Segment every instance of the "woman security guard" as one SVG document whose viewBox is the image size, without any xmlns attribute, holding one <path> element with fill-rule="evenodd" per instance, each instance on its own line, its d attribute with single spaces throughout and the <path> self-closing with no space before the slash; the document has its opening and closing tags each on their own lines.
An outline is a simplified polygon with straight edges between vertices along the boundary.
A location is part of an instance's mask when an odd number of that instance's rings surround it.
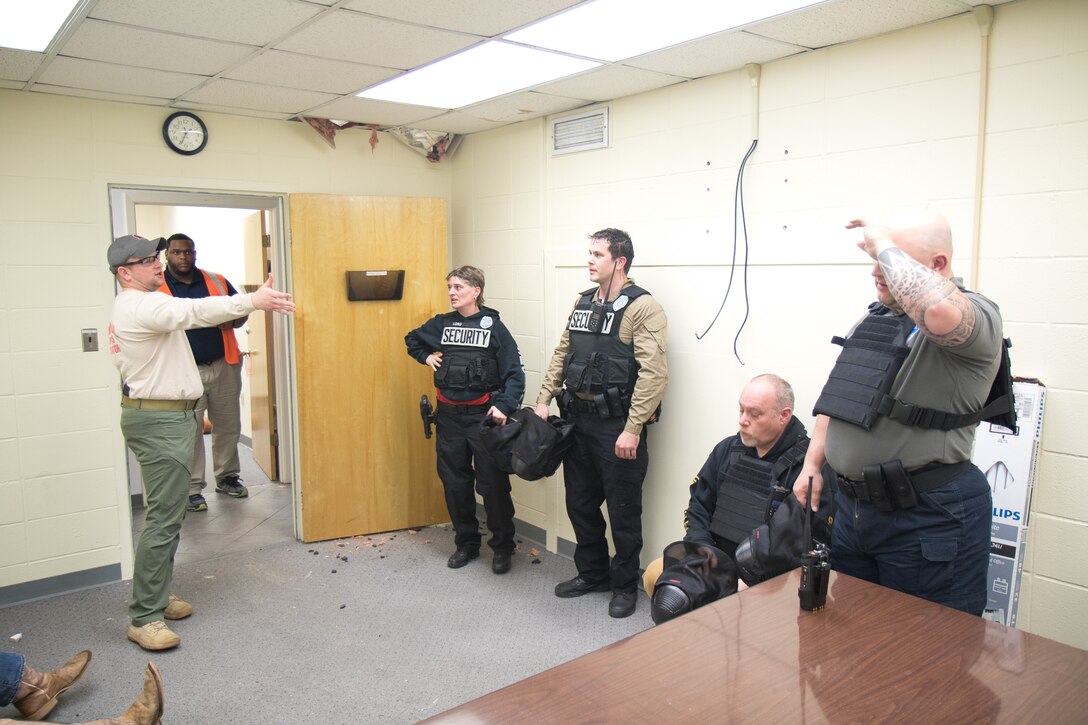
<svg viewBox="0 0 1088 725">
<path fill-rule="evenodd" d="M 448 510 L 455 530 L 456 550 L 447 561 L 449 568 L 460 568 L 479 556 L 481 542 L 473 484 L 482 497 L 491 536 L 488 543 L 493 552 L 492 571 L 498 575 L 509 571 L 514 547 L 514 512 L 509 475 L 500 470 L 483 448 L 480 439 L 481 422 L 487 417 L 504 424 L 508 415 L 521 406 L 526 381 L 518 346 L 496 310 L 483 306 L 484 273 L 476 267 L 463 266 L 451 271 L 446 278 L 452 312 L 438 315 L 404 337 L 409 356 L 433 369 L 437 396 L 437 470 L 443 485 Z"/>
</svg>

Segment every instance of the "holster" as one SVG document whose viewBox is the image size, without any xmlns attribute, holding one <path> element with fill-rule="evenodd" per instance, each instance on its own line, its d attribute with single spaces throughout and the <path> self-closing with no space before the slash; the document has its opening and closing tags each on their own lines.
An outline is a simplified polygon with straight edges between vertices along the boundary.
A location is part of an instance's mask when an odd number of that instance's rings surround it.
<svg viewBox="0 0 1088 725">
<path fill-rule="evenodd" d="M 570 402 L 571 398 L 573 397 L 571 393 L 564 388 L 555 398 L 556 403 L 560 413 L 560 417 L 564 419 L 569 419 L 569 415 L 571 411 Z"/>
</svg>

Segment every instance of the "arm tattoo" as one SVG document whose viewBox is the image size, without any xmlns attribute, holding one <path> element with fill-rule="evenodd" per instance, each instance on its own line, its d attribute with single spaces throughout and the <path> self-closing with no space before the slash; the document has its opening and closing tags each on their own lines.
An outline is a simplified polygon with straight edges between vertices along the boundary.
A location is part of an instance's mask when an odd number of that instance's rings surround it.
<svg viewBox="0 0 1088 725">
<path fill-rule="evenodd" d="M 917 325 L 920 331 L 937 344 L 946 347 L 952 347 L 962 344 L 968 340 L 975 327 L 975 310 L 971 302 L 951 281 L 941 277 L 911 258 L 898 248 L 893 247 L 880 252 L 878 259 L 885 282 L 892 294 L 903 310 Z M 925 314 L 931 307 L 946 301 L 960 312 L 960 322 L 951 330 L 942 334 L 937 334 L 928 329 L 925 322 Z"/>
</svg>

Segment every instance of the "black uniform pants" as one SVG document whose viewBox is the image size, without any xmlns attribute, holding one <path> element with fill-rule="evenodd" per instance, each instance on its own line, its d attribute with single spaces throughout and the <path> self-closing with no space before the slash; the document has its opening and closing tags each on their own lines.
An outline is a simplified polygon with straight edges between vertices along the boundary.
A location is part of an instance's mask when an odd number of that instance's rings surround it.
<svg viewBox="0 0 1088 725">
<path fill-rule="evenodd" d="M 580 577 L 593 582 L 610 582 L 614 592 L 634 592 L 638 588 L 640 555 L 643 543 L 641 526 L 642 504 L 642 486 L 648 466 L 647 436 L 644 428 L 634 460 L 618 459 L 615 454 L 615 443 L 625 426 L 625 418 L 602 419 L 595 414 L 573 413 L 570 417 L 575 426 L 573 445 L 564 458 L 564 470 L 566 507 L 576 535 L 575 561 Z M 602 504 L 606 504 L 615 553 L 610 562 L 605 520 L 601 510 Z"/>
<path fill-rule="evenodd" d="M 514 507 L 511 496 L 510 477 L 494 464 L 480 443 L 480 425 L 486 414 L 481 412 L 467 414 L 440 412 L 437 421 L 437 471 L 443 485 L 447 507 L 455 532 L 455 543 L 458 548 L 479 549 L 481 544 L 474 489 L 482 496 L 487 520 L 486 524 L 492 535 L 487 543 L 493 551 L 511 553 L 514 549 Z"/>
</svg>

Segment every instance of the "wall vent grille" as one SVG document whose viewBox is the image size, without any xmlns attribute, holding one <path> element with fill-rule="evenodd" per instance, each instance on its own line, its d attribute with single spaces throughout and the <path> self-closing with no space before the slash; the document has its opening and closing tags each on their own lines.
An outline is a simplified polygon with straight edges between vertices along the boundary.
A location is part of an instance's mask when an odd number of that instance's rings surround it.
<svg viewBox="0 0 1088 725">
<path fill-rule="evenodd" d="M 551 154 L 557 155 L 609 147 L 608 108 L 600 108 L 595 110 L 556 118 L 551 122 Z"/>
</svg>

